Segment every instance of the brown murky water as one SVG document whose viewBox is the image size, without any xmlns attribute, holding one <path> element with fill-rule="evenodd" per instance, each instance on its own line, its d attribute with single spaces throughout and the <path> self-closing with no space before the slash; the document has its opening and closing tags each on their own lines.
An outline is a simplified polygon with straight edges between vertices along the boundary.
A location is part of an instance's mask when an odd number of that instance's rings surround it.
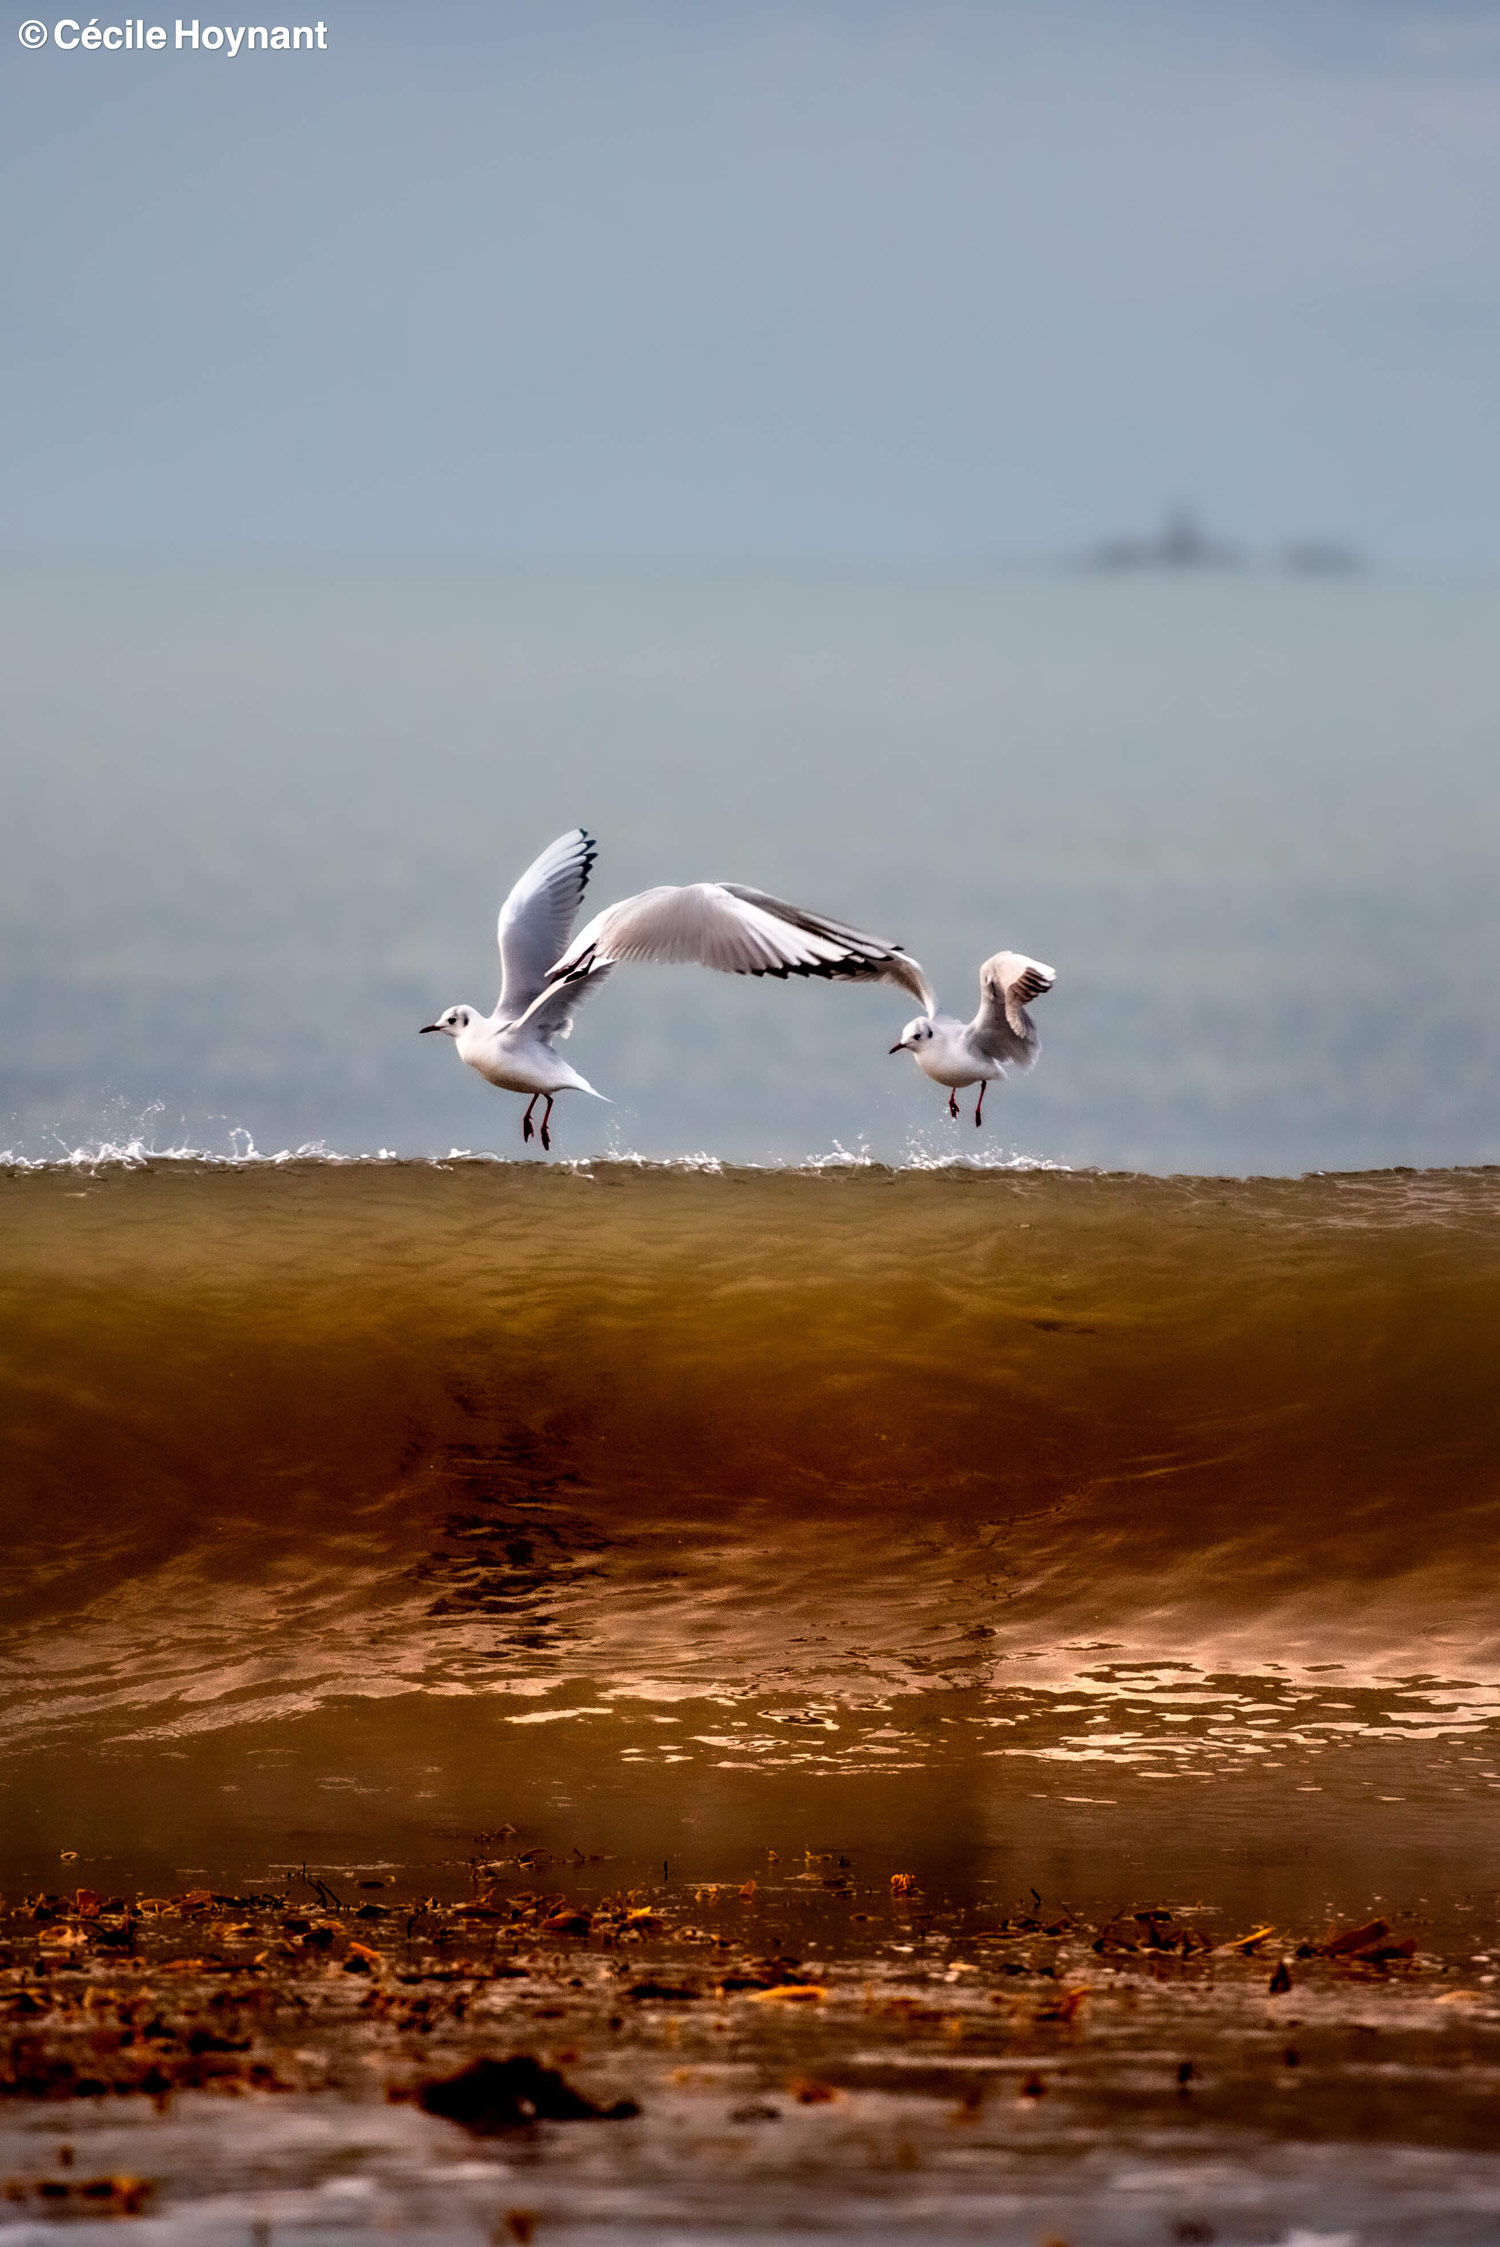
<svg viewBox="0 0 1500 2247">
<path fill-rule="evenodd" d="M 1099 2240 L 1328 2231 L 1363 2237 L 1484 2237 L 1493 2135 L 1500 1674 L 1492 1587 L 1500 1517 L 1500 1174 L 1481 1172 L 1254 1182 L 856 1169 L 815 1174 L 306 1163 L 17 1173 L 4 1182 L 0 1341 L 6 1444 L 1 1885 L 9 1898 L 212 1894 L 291 1899 L 382 1880 L 405 1911 L 472 1900 L 485 1852 L 547 1851 L 564 1901 L 649 1897 L 663 1974 L 696 1972 L 699 2010 L 618 2004 L 619 1946 L 584 1937 L 575 1969 L 519 1922 L 531 1995 L 486 1976 L 444 2052 L 576 2046 L 582 2071 L 641 2092 L 639 2122 L 458 2160 L 532 2164 L 552 2236 L 791 2236 L 800 2223 L 907 2237 L 927 2179 L 929 2236 L 1034 2237 L 1053 2218 Z M 340 2098 L 251 2092 L 223 2175 L 203 2149 L 229 2110 L 205 2089 L 158 2117 L 160 2237 L 248 2238 L 267 2217 L 244 2178 L 280 2146 L 289 2238 L 400 2213 L 407 2238 L 488 2238 L 511 2184 L 485 2172 L 459 2217 L 422 2183 L 454 2125 L 353 2097 L 352 2058 L 371 2024 L 332 2010 L 327 2041 Z M 712 1983 L 686 1929 L 727 1910 L 735 1955 L 810 1957 L 829 1989 L 785 2017 Z M 1275 1961 L 1379 1915 L 1410 1953 L 1296 1967 L 1295 2007 L 1325 2057 L 1287 2089 Z M 1093 1948 L 1121 1913 L 1204 1930 L 1207 1950 Z M 72 2000 L 112 1985 L 85 1927 L 78 1959 L 50 1960 L 60 2035 Z M 718 2107 L 778 2101 L 803 2199 L 786 2198 L 788 2166 Z M 1010 2090 L 957 2125 L 953 2053 Z M 1171 2181 L 1185 2160 L 1214 2170 L 1195 2215 Z M 89 2105 L 89 2129 L 130 2133 L 129 2100 Z M 332 2130 L 320 2184 L 290 2142 Z M 1045 2022 L 1048 1988 L 1088 1990 L 1072 2017 Z M 375 2036 L 371 2067 L 436 2065 Z M 315 2197 L 332 2176 L 370 2185 L 334 2212 Z M 10 1954 L 17 1991 L 36 1970 L 25 1921 Z M 805 2105 L 786 2088 L 801 2069 L 839 2093 Z M 1182 2058 L 1219 2089 L 1178 2094 Z M 16 2127 L 57 2135 L 59 2109 Z"/>
</svg>

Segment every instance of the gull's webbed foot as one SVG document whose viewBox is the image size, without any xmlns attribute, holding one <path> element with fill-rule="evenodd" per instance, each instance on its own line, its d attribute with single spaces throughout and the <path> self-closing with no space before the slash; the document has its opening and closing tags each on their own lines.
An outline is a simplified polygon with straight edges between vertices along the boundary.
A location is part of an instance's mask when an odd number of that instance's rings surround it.
<svg viewBox="0 0 1500 2247">
<path fill-rule="evenodd" d="M 948 1112 L 951 1118 L 957 1119 L 960 1113 L 956 1097 L 956 1088 L 950 1088 L 948 1103 Z"/>
</svg>

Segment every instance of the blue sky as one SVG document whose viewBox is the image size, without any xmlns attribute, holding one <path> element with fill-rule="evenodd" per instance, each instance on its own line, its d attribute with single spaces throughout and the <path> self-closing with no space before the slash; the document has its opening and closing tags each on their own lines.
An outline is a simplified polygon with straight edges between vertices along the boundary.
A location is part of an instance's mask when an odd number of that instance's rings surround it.
<svg viewBox="0 0 1500 2247">
<path fill-rule="evenodd" d="M 6 206 L 0 551 L 300 551 L 406 557 L 832 560 L 883 565 L 1061 553 L 1184 499 L 1254 546 L 1312 533 L 1346 535 L 1395 565 L 1488 565 L 1500 560 L 1500 8 L 1327 0 L 1288 5 L 985 0 L 490 4 L 327 5 L 328 52 L 310 57 L 26 53 L 14 34 L 27 9 L 5 0 L 0 16 L 0 161 Z"/>
</svg>

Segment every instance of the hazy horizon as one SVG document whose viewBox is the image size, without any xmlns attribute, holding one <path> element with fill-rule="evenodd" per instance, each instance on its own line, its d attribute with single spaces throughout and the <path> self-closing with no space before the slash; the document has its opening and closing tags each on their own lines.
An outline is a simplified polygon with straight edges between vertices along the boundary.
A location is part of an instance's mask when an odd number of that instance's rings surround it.
<svg viewBox="0 0 1500 2247">
<path fill-rule="evenodd" d="M 753 558 L 875 565 L 1063 555 L 1191 504 L 1210 528 L 1261 549 L 1299 538 L 1341 538 L 1396 568 L 1500 563 L 1500 444 L 1491 400 L 1500 318 L 1500 25 L 1489 7 L 1418 0 L 1266 0 L 1251 9 L 1163 0 L 852 5 L 852 0 L 751 0 L 737 7 L 571 0 L 548 12 L 447 0 L 419 11 L 385 0 L 328 16 L 328 51 L 294 57 L 27 53 L 9 0 L 0 27 L 0 168 L 18 224 L 2 249 L 11 343 L 0 378 L 0 548 L 17 553 L 272 551 L 505 560 Z"/>
</svg>

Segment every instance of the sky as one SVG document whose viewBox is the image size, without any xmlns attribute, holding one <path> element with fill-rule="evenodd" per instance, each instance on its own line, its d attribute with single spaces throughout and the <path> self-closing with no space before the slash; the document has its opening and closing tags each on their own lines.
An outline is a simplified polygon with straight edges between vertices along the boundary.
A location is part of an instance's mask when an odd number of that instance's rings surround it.
<svg viewBox="0 0 1500 2247">
<path fill-rule="evenodd" d="M 1500 6 L 1372 0 L 550 0 L 546 8 L 503 0 L 326 0 L 327 51 L 309 56 L 28 52 L 16 36 L 27 6 L 0 4 L 0 174 L 9 221 L 0 248 L 7 340 L 0 373 L 0 554 L 307 553 L 409 559 L 826 562 L 878 567 L 1060 556 L 1184 503 L 1256 551 L 1308 535 L 1346 538 L 1393 567 L 1488 567 L 1500 560 Z"/>
</svg>

